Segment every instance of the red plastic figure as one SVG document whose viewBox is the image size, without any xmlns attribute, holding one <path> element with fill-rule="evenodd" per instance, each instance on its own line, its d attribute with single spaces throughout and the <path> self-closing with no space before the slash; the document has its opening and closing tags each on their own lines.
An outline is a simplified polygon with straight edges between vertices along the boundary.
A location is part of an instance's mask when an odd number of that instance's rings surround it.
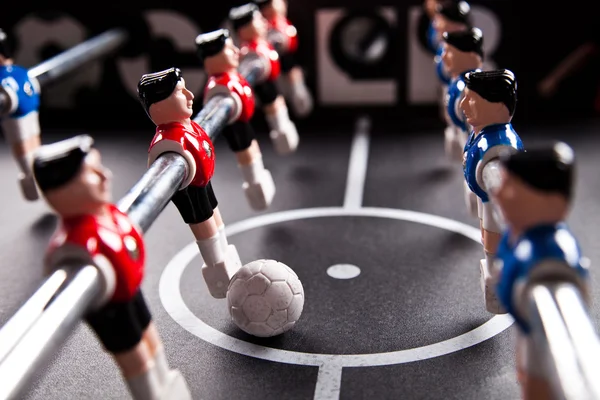
<svg viewBox="0 0 600 400">
<path fill-rule="evenodd" d="M 168 152 L 176 152 L 186 159 L 188 166 L 188 172 L 180 189 L 172 198 L 182 217 L 189 226 L 194 235 L 204 262 L 202 269 L 203 276 L 212 296 L 216 298 L 225 298 L 230 280 L 241 266 L 241 262 L 235 246 L 228 244 L 217 200 L 211 185 L 215 162 L 214 147 L 209 137 L 199 125 L 191 120 L 194 95 L 186 88 L 181 71 L 175 67 L 159 72 L 143 75 L 138 84 L 138 92 L 141 103 L 151 120 L 157 125 L 156 134 L 149 148 L 149 166 L 162 154 Z"/>
<path fill-rule="evenodd" d="M 283 87 L 283 91 L 291 102 L 296 115 L 303 117 L 308 115 L 312 111 L 313 103 L 312 97 L 306 86 L 303 70 L 298 63 L 295 54 L 298 48 L 298 37 L 296 29 L 287 18 L 288 9 L 286 0 L 254 0 L 254 2 L 259 8 L 262 14 L 266 19 L 269 25 L 268 40 L 275 48 L 280 56 L 281 70 L 284 78 L 281 82 Z"/>
<path fill-rule="evenodd" d="M 124 214 L 111 204 L 110 173 L 102 164 L 100 154 L 93 146 L 92 137 L 82 135 L 64 141 L 40 147 L 33 162 L 33 169 L 39 188 L 50 207 L 56 211 L 62 222 L 52 238 L 44 263 L 49 271 L 77 262 L 98 267 L 103 284 L 103 293 L 85 319 L 119 366 L 134 399 L 192 399 L 185 381 L 178 371 L 169 369 L 163 346 L 141 291 L 140 286 L 143 278 L 146 253 L 141 233 Z"/>
<path fill-rule="evenodd" d="M 268 26 L 266 21 L 255 4 L 250 3 L 230 10 L 229 17 L 241 43 L 241 54 L 242 62 L 261 62 L 263 72 L 254 88 L 255 92 L 263 107 L 268 124 L 271 130 L 270 135 L 276 151 L 280 154 L 286 154 L 296 150 L 299 140 L 295 124 L 290 120 L 287 106 L 284 99 L 279 93 L 276 85 L 276 81 L 280 73 L 280 64 L 279 55 L 267 41 L 267 34 Z"/>
<path fill-rule="evenodd" d="M 271 173 L 264 167 L 262 154 L 253 129 L 249 122 L 254 114 L 255 102 L 253 92 L 246 80 L 238 73 L 237 68 L 239 64 L 239 50 L 233 43 L 228 30 L 223 29 L 200 35 L 196 38 L 197 52 L 209 77 L 205 89 L 204 102 L 207 102 L 216 95 L 226 95 L 234 100 L 235 107 L 228 126 L 222 131 L 230 148 L 235 154 L 244 178 L 243 188 L 249 203 L 254 210 L 264 210 L 270 205 L 275 193 L 275 187 Z"/>
</svg>

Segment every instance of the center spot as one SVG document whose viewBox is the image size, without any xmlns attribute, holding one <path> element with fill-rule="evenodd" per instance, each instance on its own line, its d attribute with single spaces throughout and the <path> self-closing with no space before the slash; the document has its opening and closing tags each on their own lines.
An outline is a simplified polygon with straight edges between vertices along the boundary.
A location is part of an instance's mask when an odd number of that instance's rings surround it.
<svg viewBox="0 0 600 400">
<path fill-rule="evenodd" d="M 356 277 L 361 273 L 360 268 L 354 265 L 350 264 L 336 264 L 331 266 L 327 270 L 327 274 L 331 277 L 337 279 L 351 279 Z"/>
</svg>

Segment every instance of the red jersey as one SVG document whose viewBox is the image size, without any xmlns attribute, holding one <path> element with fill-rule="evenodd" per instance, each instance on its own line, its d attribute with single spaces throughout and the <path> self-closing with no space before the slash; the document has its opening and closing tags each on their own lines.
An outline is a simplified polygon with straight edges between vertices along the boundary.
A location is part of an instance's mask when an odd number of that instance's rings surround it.
<svg viewBox="0 0 600 400">
<path fill-rule="evenodd" d="M 258 38 L 243 44 L 241 48 L 241 53 L 242 57 L 250 53 L 256 53 L 268 63 L 270 67 L 270 71 L 267 80 L 270 81 L 274 81 L 280 76 L 280 62 L 278 53 L 274 49 L 268 42 L 266 39 Z"/>
<path fill-rule="evenodd" d="M 63 252 L 62 261 L 77 257 L 76 254 L 81 250 L 80 254 L 87 254 L 99 267 L 107 265 L 99 260 L 100 256 L 109 262 L 112 272 L 112 281 L 109 285 L 114 284 L 114 290 L 110 299 L 111 302 L 123 302 L 131 300 L 139 289 L 143 278 L 146 254 L 142 235 L 132 224 L 127 216 L 120 211 L 112 204 L 107 204 L 108 216 L 86 215 L 64 219 L 51 240 L 46 259 L 49 263 L 60 262 L 61 257 L 58 253 L 61 249 L 73 255 L 70 257 Z M 49 265 L 49 267 L 57 267 L 60 265 Z"/>
<path fill-rule="evenodd" d="M 243 122 L 249 122 L 253 116 L 255 108 L 255 101 L 252 89 L 244 77 L 242 76 L 237 72 L 228 72 L 212 76 L 210 76 L 205 87 L 205 99 L 207 100 L 211 92 L 221 92 L 222 89 L 226 89 L 227 92 L 235 93 L 239 98 L 241 102 L 240 106 L 241 106 L 240 114 L 237 120 Z"/>
<path fill-rule="evenodd" d="M 191 176 L 186 180 L 189 184 L 202 187 L 207 185 L 214 174 L 215 162 L 215 157 L 213 144 L 210 138 L 200 125 L 193 121 L 190 121 L 194 131 L 187 130 L 184 125 L 178 122 L 173 122 L 157 126 L 155 135 L 151 143 L 149 150 L 149 161 L 153 162 L 160 154 L 170 151 L 178 153 L 185 157 L 189 164 L 192 164 L 189 169 Z"/>
<path fill-rule="evenodd" d="M 287 18 L 277 15 L 272 19 L 268 20 L 269 27 L 283 34 L 287 41 L 283 44 L 285 49 L 289 53 L 295 53 L 298 47 L 298 42 L 297 31 L 296 29 Z"/>
</svg>

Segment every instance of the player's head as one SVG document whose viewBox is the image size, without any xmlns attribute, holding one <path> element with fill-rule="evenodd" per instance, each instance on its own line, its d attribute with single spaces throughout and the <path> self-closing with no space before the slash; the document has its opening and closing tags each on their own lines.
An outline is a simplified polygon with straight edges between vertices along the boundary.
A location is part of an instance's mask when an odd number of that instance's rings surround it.
<svg viewBox="0 0 600 400">
<path fill-rule="evenodd" d="M 257 5 L 253 3 L 249 3 L 241 6 L 230 9 L 229 17 L 234 29 L 242 41 L 250 41 L 259 38 L 265 38 L 267 34 L 267 24 L 265 19 L 262 15 Z"/>
<path fill-rule="evenodd" d="M 477 28 L 472 28 L 466 31 L 452 32 L 444 32 L 442 36 L 443 42 L 443 46 L 442 60 L 446 69 L 452 77 L 467 71 L 476 69 L 482 67 L 483 55 L 483 36 L 481 30 Z"/>
<path fill-rule="evenodd" d="M 239 66 L 239 50 L 234 44 L 227 29 L 221 29 L 216 31 L 199 35 L 196 40 L 197 53 L 207 73 L 211 75 L 225 72 Z"/>
<path fill-rule="evenodd" d="M 185 121 L 191 117 L 193 113 L 193 95 L 186 87 L 181 71 L 174 67 L 169 69 L 158 72 L 143 75 L 138 84 L 138 96 L 142 105 L 153 122 L 157 125 L 173 122 Z"/>
<path fill-rule="evenodd" d="M 274 18 L 277 16 L 287 16 L 287 4 L 286 0 L 254 0 L 253 2 L 258 6 L 263 16 L 269 20 Z"/>
<path fill-rule="evenodd" d="M 511 154 L 506 153 L 501 156 L 501 185 L 492 195 L 508 224 L 519 230 L 543 223 L 555 223 L 565 219 L 573 194 L 575 167 L 575 159 L 573 150 L 565 143 L 559 142 L 550 146 L 534 148 L 530 148 L 525 152 L 519 152 Z"/>
<path fill-rule="evenodd" d="M 111 172 L 102 165 L 100 153 L 93 146 L 93 139 L 87 135 L 80 135 L 75 137 L 41 147 L 37 150 L 33 163 L 33 172 L 39 188 L 51 207 L 59 214 L 64 217 L 93 213 L 100 207 L 111 201 L 110 178 Z"/>
<path fill-rule="evenodd" d="M 12 59 L 12 54 L 10 50 L 8 41 L 8 37 L 4 30 L 0 29 L 0 65 L 2 65 Z"/>
<path fill-rule="evenodd" d="M 441 1 L 436 7 L 436 12 L 434 16 L 433 26 L 440 34 L 444 32 L 453 32 L 465 30 L 472 26 L 471 19 L 471 12 L 470 5 L 465 1 Z"/>
<path fill-rule="evenodd" d="M 465 81 L 466 87 L 464 93 L 464 97 L 460 104 L 460 107 L 464 113 L 467 119 L 467 123 L 475 127 L 483 127 L 493 124 L 506 123 L 510 122 L 515 111 L 517 98 L 517 85 L 514 74 L 509 70 L 504 69 L 500 70 L 471 72 L 465 74 Z"/>
</svg>

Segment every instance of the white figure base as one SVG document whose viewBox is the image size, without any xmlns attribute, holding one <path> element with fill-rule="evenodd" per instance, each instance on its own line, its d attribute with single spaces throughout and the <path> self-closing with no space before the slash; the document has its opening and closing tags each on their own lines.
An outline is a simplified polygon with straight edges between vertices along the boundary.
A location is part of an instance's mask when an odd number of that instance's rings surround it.
<svg viewBox="0 0 600 400">
<path fill-rule="evenodd" d="M 299 136 L 296 127 L 294 123 L 290 121 L 290 122 L 283 127 L 283 129 L 271 130 L 270 137 L 273 143 L 275 151 L 280 155 L 284 155 L 292 153 L 296 151 L 299 141 Z"/>
<path fill-rule="evenodd" d="M 292 92 L 290 98 L 289 98 L 295 114 L 299 117 L 305 117 L 309 115 L 312 111 L 313 107 L 313 100 L 311 95 L 309 91 L 305 89 L 303 90 L 297 90 Z"/>
<path fill-rule="evenodd" d="M 275 194 L 276 189 L 271 172 L 266 169 L 262 171 L 261 175 L 257 181 L 252 183 L 246 182 L 242 185 L 248 202 L 252 209 L 259 211 L 264 210 L 270 206 Z"/>
<path fill-rule="evenodd" d="M 192 400 L 192 397 L 189 388 L 185 379 L 178 370 L 170 370 L 168 377 L 168 381 L 166 385 L 162 394 L 162 400 Z"/>
<path fill-rule="evenodd" d="M 488 267 L 485 258 L 480 261 L 480 282 L 481 286 L 484 296 L 486 308 L 487 311 L 493 314 L 505 314 L 506 312 L 500 302 L 496 294 L 495 288 L 497 283 Z"/>
<path fill-rule="evenodd" d="M 235 275 L 242 265 L 239 255 L 235 246 L 230 244 L 227 248 L 224 261 L 211 265 L 203 264 L 202 269 L 203 276 L 210 293 L 213 297 L 218 299 L 225 298 L 231 278 Z"/>
<path fill-rule="evenodd" d="M 27 201 L 35 201 L 39 199 L 39 195 L 37 186 L 34 177 L 31 175 L 26 175 L 21 173 L 19 176 L 19 183 L 21 190 L 22 194 Z"/>
</svg>

